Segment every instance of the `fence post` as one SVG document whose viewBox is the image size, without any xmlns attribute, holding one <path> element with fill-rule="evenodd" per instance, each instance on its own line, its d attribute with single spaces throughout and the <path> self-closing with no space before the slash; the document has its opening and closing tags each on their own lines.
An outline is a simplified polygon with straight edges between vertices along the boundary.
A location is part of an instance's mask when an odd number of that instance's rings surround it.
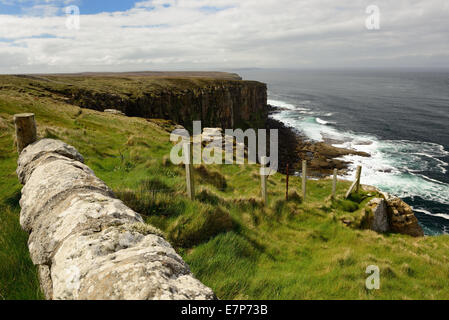
<svg viewBox="0 0 449 320">
<path fill-rule="evenodd" d="M 361 175 L 362 167 L 360 166 L 357 167 L 356 178 L 356 192 L 359 192 L 360 186 Z"/>
<path fill-rule="evenodd" d="M 267 157 L 263 156 L 265 157 L 261 157 L 261 165 L 264 170 L 262 170 L 263 174 L 261 174 L 261 191 L 262 197 L 264 204 L 267 204 L 268 197 L 267 196 L 267 176 L 265 170 L 267 163 Z"/>
<path fill-rule="evenodd" d="M 192 152 L 192 145 L 190 141 L 189 143 L 185 143 L 183 146 L 184 159 L 186 172 L 186 177 L 187 193 L 190 200 L 193 200 L 195 195 L 194 183 L 193 170 L 193 166 L 192 161 L 193 163 Z"/>
<path fill-rule="evenodd" d="M 20 155 L 23 149 L 29 145 L 37 141 L 37 133 L 35 119 L 35 115 L 32 113 L 24 113 L 22 114 L 18 114 L 14 115 L 15 130 L 16 134 L 17 150 Z"/>
<path fill-rule="evenodd" d="M 337 177 L 337 169 L 335 168 L 333 172 L 333 177 L 332 190 L 332 194 L 331 198 L 334 199 L 335 199 L 336 195 L 336 191 Z"/>
<path fill-rule="evenodd" d="M 363 167 L 359 166 L 358 165 L 356 173 L 356 177 L 353 183 L 347 192 L 345 196 L 346 200 L 354 191 L 358 192 L 360 187 L 361 172 L 362 168 Z"/>
<path fill-rule="evenodd" d="M 289 165 L 287 162 L 286 169 L 286 201 L 288 201 L 289 185 Z"/>
<path fill-rule="evenodd" d="M 306 195 L 307 177 L 307 162 L 308 161 L 304 160 L 302 162 L 302 189 L 303 197 L 303 201 L 304 203 L 306 199 Z"/>
</svg>

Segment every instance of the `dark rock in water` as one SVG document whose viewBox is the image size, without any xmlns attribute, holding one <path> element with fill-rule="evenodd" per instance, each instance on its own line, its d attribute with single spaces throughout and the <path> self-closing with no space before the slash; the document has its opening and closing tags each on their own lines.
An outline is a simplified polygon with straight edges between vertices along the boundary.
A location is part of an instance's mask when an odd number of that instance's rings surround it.
<svg viewBox="0 0 449 320">
<path fill-rule="evenodd" d="M 334 168 L 345 171 L 350 163 L 342 160 L 334 159 L 347 155 L 357 155 L 367 157 L 371 156 L 367 153 L 348 149 L 340 148 L 321 142 L 315 142 L 309 141 L 296 129 L 288 127 L 281 122 L 271 118 L 268 118 L 266 126 L 267 129 L 279 129 L 279 172 L 285 173 L 286 164 L 289 163 L 289 168 L 295 171 L 300 171 L 300 164 L 302 160 L 307 160 L 308 164 L 309 174 L 312 176 L 320 177 L 332 174 Z"/>
<path fill-rule="evenodd" d="M 269 113 L 272 114 L 270 113 L 275 113 L 281 110 L 279 109 L 281 108 L 268 104 L 267 103 L 267 108 Z"/>
</svg>

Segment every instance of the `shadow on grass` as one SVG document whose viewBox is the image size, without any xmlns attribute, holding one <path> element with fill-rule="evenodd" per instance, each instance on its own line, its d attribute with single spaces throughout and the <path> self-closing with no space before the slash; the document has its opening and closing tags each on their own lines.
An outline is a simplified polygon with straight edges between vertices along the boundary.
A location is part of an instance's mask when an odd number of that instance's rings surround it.
<svg viewBox="0 0 449 320">
<path fill-rule="evenodd" d="M 3 202 L 5 205 L 13 210 L 20 210 L 20 206 L 19 202 L 21 197 L 21 189 L 17 189 L 17 190 L 13 192 L 13 194 L 3 200 Z"/>
</svg>

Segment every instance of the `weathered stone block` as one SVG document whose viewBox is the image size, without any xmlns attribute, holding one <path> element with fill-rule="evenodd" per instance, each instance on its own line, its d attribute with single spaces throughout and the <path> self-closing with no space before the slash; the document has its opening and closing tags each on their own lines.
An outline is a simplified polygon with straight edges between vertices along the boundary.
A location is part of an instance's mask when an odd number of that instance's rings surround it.
<svg viewBox="0 0 449 320">
<path fill-rule="evenodd" d="M 388 217 L 388 213 L 385 199 L 375 198 L 368 203 L 368 207 L 371 211 L 372 217 L 370 228 L 371 229 L 377 232 L 384 233 L 389 231 L 390 229 Z"/>
<path fill-rule="evenodd" d="M 141 216 L 116 199 L 105 183 L 96 177 L 92 170 L 82 163 L 84 158 L 72 147 L 60 141 L 45 139 L 28 146 L 22 152 L 18 161 L 17 175 L 24 186 L 22 190 L 20 222 L 23 228 L 30 233 L 29 248 L 32 261 L 38 266 L 41 286 L 47 299 L 216 299 L 212 290 L 193 277 L 186 263 L 162 237 L 162 233 L 154 227 L 144 224 Z"/>
</svg>

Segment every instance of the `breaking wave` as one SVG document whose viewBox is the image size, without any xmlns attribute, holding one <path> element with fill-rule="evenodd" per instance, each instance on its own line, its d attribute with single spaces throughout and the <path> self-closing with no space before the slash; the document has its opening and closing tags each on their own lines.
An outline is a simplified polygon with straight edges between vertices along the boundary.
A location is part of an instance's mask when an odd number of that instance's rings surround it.
<svg viewBox="0 0 449 320">
<path fill-rule="evenodd" d="M 449 164 L 444 160 L 449 158 L 449 152 L 445 150 L 443 146 L 435 143 L 420 141 L 396 140 L 384 140 L 372 135 L 343 130 L 338 128 L 335 122 L 327 118 L 332 117 L 333 113 L 323 113 L 313 108 L 307 108 L 307 103 L 304 101 L 297 106 L 277 100 L 269 100 L 269 104 L 283 108 L 279 112 L 272 115 L 273 118 L 298 129 L 311 140 L 327 142 L 337 147 L 353 149 L 371 154 L 369 158 L 353 155 L 345 156 L 340 159 L 351 162 L 347 175 L 340 178 L 353 179 L 355 175 L 355 170 L 358 165 L 362 165 L 362 183 L 373 185 L 384 191 L 405 199 L 419 213 L 418 218 L 422 215 L 438 218 L 445 221 L 436 231 L 436 227 L 426 228 L 427 234 L 447 232 L 449 228 L 449 184 L 431 177 L 446 175 Z"/>
</svg>

